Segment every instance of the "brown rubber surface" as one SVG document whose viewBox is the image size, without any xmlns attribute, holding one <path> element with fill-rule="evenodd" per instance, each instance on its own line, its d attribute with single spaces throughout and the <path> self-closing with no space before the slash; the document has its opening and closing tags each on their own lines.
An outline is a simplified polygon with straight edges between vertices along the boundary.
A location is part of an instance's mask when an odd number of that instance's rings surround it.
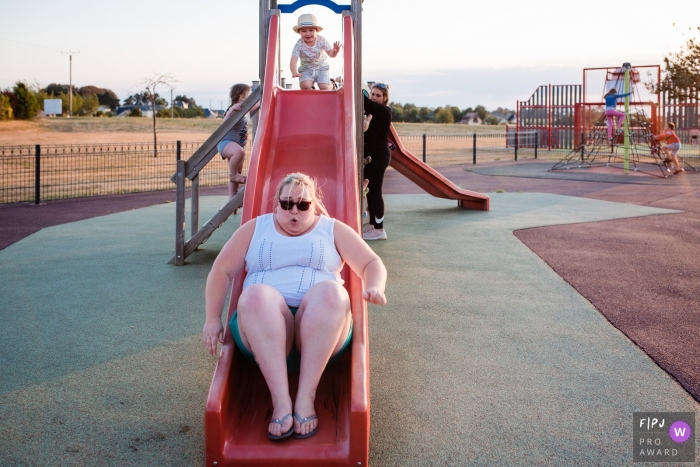
<svg viewBox="0 0 700 467">
<path fill-rule="evenodd" d="M 551 175 L 547 170 L 553 163 L 520 162 L 516 163 L 498 163 L 438 168 L 440 172 L 461 187 L 480 192 L 543 192 L 679 210 L 684 213 L 569 225 L 543 227 L 519 231 L 514 234 L 597 308 L 613 325 L 626 335 L 681 384 L 696 400 L 700 401 L 700 230 L 700 173 L 686 173 L 666 180 L 647 174 L 611 175 L 604 169 Z M 54 201 L 39 205 L 19 204 L 0 206 L 0 250 L 45 227 L 173 201 L 174 191 Z M 421 193 L 420 189 L 395 171 L 388 171 L 384 185 L 386 194 Z M 225 187 L 202 190 L 202 195 L 226 195 Z"/>
</svg>

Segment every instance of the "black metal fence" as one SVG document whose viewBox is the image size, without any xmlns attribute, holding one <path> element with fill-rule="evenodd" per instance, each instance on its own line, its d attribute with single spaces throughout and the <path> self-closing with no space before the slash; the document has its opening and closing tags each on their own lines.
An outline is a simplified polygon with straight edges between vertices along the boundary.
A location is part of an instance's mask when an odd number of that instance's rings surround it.
<svg viewBox="0 0 700 467">
<path fill-rule="evenodd" d="M 469 164 L 476 164 L 478 160 L 483 161 L 506 160 L 516 160 L 528 158 L 537 158 L 541 153 L 538 140 L 539 135 L 537 131 L 519 132 L 464 133 L 456 134 L 406 134 L 400 135 L 401 142 L 406 149 L 429 165 L 434 166 Z"/>
<path fill-rule="evenodd" d="M 201 145 L 202 141 L 159 142 L 156 157 L 153 143 L 140 143 L 71 145 L 0 146 L 0 204 L 22 202 L 35 202 L 49 200 L 175 189 L 174 185 L 170 178 L 174 175 L 177 158 L 187 159 Z M 228 162 L 217 156 L 201 173 L 200 186 L 225 185 L 228 180 Z M 244 167 L 246 171 L 250 150 L 247 146 L 247 155 Z"/>
<path fill-rule="evenodd" d="M 0 147 L 0 204 L 24 202 L 35 202 L 71 198 L 175 189 L 171 180 L 178 158 L 187 159 L 201 146 L 202 141 L 172 142 L 158 143 L 156 158 L 153 143 L 129 143 L 117 144 L 8 146 Z M 514 160 L 542 157 L 547 151 L 538 150 L 538 132 L 513 133 L 411 134 L 400 135 L 402 144 L 412 153 L 431 166 L 466 164 L 476 164 L 477 156 L 479 161 Z M 224 186 L 228 180 L 228 163 L 219 157 L 215 157 L 200 174 L 200 186 Z M 246 146 L 245 174 L 247 170 L 251 145 Z M 559 160 L 563 156 L 558 153 L 554 159 Z"/>
</svg>

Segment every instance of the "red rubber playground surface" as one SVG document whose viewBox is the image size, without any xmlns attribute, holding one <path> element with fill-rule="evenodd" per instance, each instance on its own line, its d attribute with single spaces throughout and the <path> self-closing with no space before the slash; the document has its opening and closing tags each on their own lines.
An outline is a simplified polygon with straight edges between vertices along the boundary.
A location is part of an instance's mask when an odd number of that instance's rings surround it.
<svg viewBox="0 0 700 467">
<path fill-rule="evenodd" d="M 552 163 L 523 162 L 513 163 L 497 163 L 439 168 L 439 172 L 461 187 L 478 192 L 542 192 L 685 211 L 677 214 L 535 228 L 515 232 L 516 236 L 589 301 L 617 328 L 632 340 L 700 402 L 700 198 L 700 173 L 686 173 L 666 180 L 644 174 L 624 174 L 595 169 L 552 174 L 546 170 Z M 174 201 L 174 191 L 55 201 L 39 205 L 0 205 L 0 250 L 45 227 Z M 388 171 L 383 188 L 386 194 L 423 193 L 418 187 L 395 171 Z M 203 195 L 225 195 L 225 187 L 203 190 Z"/>
</svg>

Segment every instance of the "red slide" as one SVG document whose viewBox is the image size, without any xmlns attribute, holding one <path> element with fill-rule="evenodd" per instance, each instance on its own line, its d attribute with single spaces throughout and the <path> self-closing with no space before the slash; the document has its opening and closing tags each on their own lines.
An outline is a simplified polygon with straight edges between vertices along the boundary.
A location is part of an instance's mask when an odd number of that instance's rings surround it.
<svg viewBox="0 0 700 467">
<path fill-rule="evenodd" d="M 246 360 L 236 348 L 227 325 L 225 331 L 225 338 L 212 382 L 205 410 L 205 444 L 206 466 L 367 466 L 369 443 L 369 361 L 366 305 L 362 297 L 362 280 L 346 267 L 342 273 L 351 301 L 354 329 L 351 351 L 324 373 L 320 382 L 315 403 L 319 424 L 319 433 L 308 439 L 288 438 L 277 442 L 267 439 L 267 429 L 272 411 L 269 391 L 259 369 Z M 279 16 L 271 16 L 269 42 L 258 129 L 253 146 L 243 209 L 242 223 L 271 211 L 275 187 L 285 175 L 292 172 L 305 172 L 318 180 L 330 215 L 360 231 L 358 178 L 356 160 L 354 95 L 352 89 L 354 71 L 352 17 L 343 17 L 344 59 L 344 82 L 350 86 L 334 91 L 288 91 L 276 86 L 279 71 L 277 67 Z M 229 318 L 238 301 L 244 276 L 242 271 L 235 279 L 230 299 Z M 289 376 L 293 400 L 299 376 L 294 374 Z"/>
<path fill-rule="evenodd" d="M 470 209 L 489 211 L 489 197 L 484 194 L 459 188 L 454 184 L 408 151 L 401 143 L 395 129 L 392 124 L 390 137 L 397 149 L 391 151 L 391 167 L 415 183 L 428 193 L 436 197 L 457 200 L 459 206 Z"/>
</svg>

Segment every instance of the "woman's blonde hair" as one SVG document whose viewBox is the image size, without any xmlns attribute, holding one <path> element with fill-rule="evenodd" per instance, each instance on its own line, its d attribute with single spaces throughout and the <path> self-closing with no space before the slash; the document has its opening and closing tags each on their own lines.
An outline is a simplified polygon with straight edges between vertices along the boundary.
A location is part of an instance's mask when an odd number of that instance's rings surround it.
<svg viewBox="0 0 700 467">
<path fill-rule="evenodd" d="M 322 200 L 322 194 L 316 180 L 305 174 L 297 172 L 298 173 L 290 173 L 281 180 L 276 189 L 276 193 L 274 201 L 275 206 L 279 203 L 282 189 L 288 184 L 298 185 L 307 187 L 308 191 L 312 198 L 313 204 L 315 207 L 315 213 L 330 216 Z"/>
</svg>

